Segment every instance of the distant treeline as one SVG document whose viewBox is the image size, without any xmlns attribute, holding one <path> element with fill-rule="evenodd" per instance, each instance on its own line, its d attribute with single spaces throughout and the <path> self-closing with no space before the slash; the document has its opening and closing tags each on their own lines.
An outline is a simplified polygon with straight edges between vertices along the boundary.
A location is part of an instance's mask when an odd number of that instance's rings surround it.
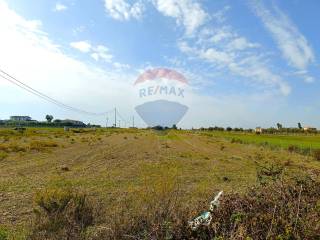
<svg viewBox="0 0 320 240">
<path fill-rule="evenodd" d="M 315 129 L 311 129 L 305 130 L 301 128 L 272 128 L 274 127 L 266 128 L 262 128 L 261 131 L 257 132 L 255 131 L 257 130 L 248 128 L 250 129 L 239 128 L 235 127 L 236 128 L 229 127 L 225 128 L 221 127 L 214 126 L 216 127 L 210 127 L 206 128 L 202 127 L 198 129 L 194 129 L 194 128 L 191 130 L 210 131 L 225 131 L 232 132 L 230 131 L 239 132 L 249 132 L 264 133 L 268 134 L 287 133 L 320 133 L 320 131 L 319 131 Z"/>
<path fill-rule="evenodd" d="M 29 121 L 20 121 L 4 120 L 0 120 L 0 127 L 73 127 L 77 128 L 96 127 L 101 127 L 100 125 L 96 125 L 86 124 L 82 122 L 78 121 L 66 120 L 61 120 L 57 119 L 51 122 Z"/>
</svg>

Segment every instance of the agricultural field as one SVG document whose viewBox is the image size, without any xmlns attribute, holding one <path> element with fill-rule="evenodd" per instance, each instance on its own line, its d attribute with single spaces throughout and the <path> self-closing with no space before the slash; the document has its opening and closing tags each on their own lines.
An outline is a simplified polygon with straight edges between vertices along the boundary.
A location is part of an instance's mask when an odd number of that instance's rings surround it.
<svg viewBox="0 0 320 240">
<path fill-rule="evenodd" d="M 246 203 L 269 191 L 273 192 L 267 182 L 281 180 L 282 187 L 293 179 L 299 184 L 290 187 L 292 191 L 280 193 L 300 201 L 292 204 L 294 222 L 282 222 L 287 228 L 283 235 L 279 235 L 281 224 L 273 227 L 275 207 L 273 201 L 280 203 L 285 198 L 277 199 L 277 193 L 272 194 L 271 200 L 263 206 L 268 206 L 272 209 L 262 218 L 255 218 L 258 223 L 264 219 L 269 238 L 295 236 L 303 231 L 313 237 L 320 228 L 319 224 L 311 224 L 312 229 L 304 230 L 303 215 L 299 212 L 305 205 L 315 207 L 304 212 L 310 224 L 316 220 L 320 213 L 320 202 L 317 194 L 319 185 L 309 185 L 318 183 L 320 176 L 320 161 L 312 154 L 301 154 L 294 151 L 288 151 L 288 146 L 295 145 L 299 147 L 315 149 L 320 148 L 320 138 L 316 136 L 275 136 L 217 132 L 163 131 L 128 129 L 72 129 L 66 133 L 63 129 L 31 128 L 21 132 L 5 129 L 0 129 L 0 239 L 57 239 L 65 233 L 75 231 L 67 239 L 214 239 L 244 239 L 239 236 L 256 239 L 253 230 L 245 228 L 244 205 L 231 205 L 243 196 Z M 217 214 L 216 218 L 227 222 L 214 230 L 201 229 L 202 233 L 196 233 L 188 229 L 187 221 L 204 211 L 215 195 L 222 189 L 226 197 L 222 204 L 229 204 L 229 209 L 237 209 L 225 216 L 226 211 Z M 74 197 L 77 204 L 72 213 L 81 218 L 81 223 L 56 224 L 59 213 L 64 217 L 64 209 L 70 207 L 68 201 Z M 278 206 L 279 216 L 289 209 Z M 254 190 L 257 186 L 265 188 L 265 192 Z M 67 225 L 73 228 L 63 229 Z M 89 204 L 84 207 L 86 200 Z"/>
<path fill-rule="evenodd" d="M 320 149 L 320 134 L 261 134 L 261 135 L 253 133 L 239 132 L 213 131 L 213 133 L 209 132 L 203 134 L 214 137 L 222 137 L 231 140 L 246 143 L 251 143 L 261 145 L 269 145 L 272 147 L 276 147 L 288 149 L 290 147 L 295 147 L 301 150 L 306 150 L 307 153 L 309 150 Z"/>
</svg>

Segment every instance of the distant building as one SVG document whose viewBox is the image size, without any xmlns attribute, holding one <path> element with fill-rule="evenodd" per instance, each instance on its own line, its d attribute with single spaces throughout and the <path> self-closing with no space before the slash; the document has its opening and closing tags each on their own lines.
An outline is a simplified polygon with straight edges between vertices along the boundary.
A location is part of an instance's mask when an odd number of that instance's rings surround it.
<svg viewBox="0 0 320 240">
<path fill-rule="evenodd" d="M 10 116 L 10 120 L 13 121 L 30 121 L 33 119 L 31 117 L 27 116 Z"/>
<path fill-rule="evenodd" d="M 256 127 L 255 129 L 255 133 L 262 133 L 263 131 L 264 130 L 260 127 Z"/>
<path fill-rule="evenodd" d="M 307 131 L 317 131 L 317 128 L 308 126 L 302 128 L 304 129 L 302 130 Z"/>
</svg>

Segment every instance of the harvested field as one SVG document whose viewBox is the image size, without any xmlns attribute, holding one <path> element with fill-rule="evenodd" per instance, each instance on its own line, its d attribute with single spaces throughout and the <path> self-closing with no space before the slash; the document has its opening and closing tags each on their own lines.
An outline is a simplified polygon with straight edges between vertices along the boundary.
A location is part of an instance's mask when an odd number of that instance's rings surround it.
<svg viewBox="0 0 320 240">
<path fill-rule="evenodd" d="M 186 216 L 181 216 L 181 221 L 195 217 L 198 211 L 204 208 L 218 191 L 223 190 L 226 195 L 239 194 L 239 196 L 247 196 L 250 187 L 258 186 L 275 178 L 284 180 L 309 175 L 314 181 L 319 180 L 320 164 L 313 156 L 303 155 L 281 149 L 271 149 L 252 144 L 244 144 L 233 142 L 221 137 L 183 131 L 122 130 L 104 129 L 65 132 L 60 129 L 29 129 L 23 133 L 17 133 L 6 130 L 0 130 L 0 176 L 0 226 L 6 229 L 11 239 L 24 239 L 30 232 L 31 224 L 36 206 L 35 196 L 40 192 L 47 189 L 66 189 L 85 194 L 99 210 L 95 222 L 91 228 L 95 230 L 102 226 L 111 226 L 112 216 L 130 215 L 133 219 L 148 208 L 149 215 L 157 215 L 156 211 L 167 204 L 168 208 L 174 206 L 178 209 L 184 209 Z M 119 227 L 118 238 L 124 230 L 121 224 L 130 224 L 124 219 Z M 121 238 L 130 239 L 129 237 L 125 233 Z"/>
</svg>

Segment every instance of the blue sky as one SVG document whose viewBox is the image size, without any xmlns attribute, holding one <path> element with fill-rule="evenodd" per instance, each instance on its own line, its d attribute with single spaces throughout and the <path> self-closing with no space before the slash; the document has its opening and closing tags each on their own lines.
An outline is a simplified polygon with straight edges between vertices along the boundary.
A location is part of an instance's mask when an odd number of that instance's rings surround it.
<svg viewBox="0 0 320 240">
<path fill-rule="evenodd" d="M 59 100 L 72 106 L 94 112 L 109 111 L 116 106 L 126 120 L 134 116 L 133 83 L 138 75 L 148 68 L 159 67 L 171 68 L 180 71 L 188 78 L 191 90 L 186 100 L 190 110 L 179 125 L 183 127 L 195 127 L 216 125 L 249 127 L 262 126 L 268 127 L 280 122 L 288 126 L 296 126 L 297 122 L 301 122 L 305 125 L 320 127 L 320 98 L 318 92 L 320 88 L 319 78 L 320 68 L 318 57 L 320 46 L 320 30 L 317 24 L 320 2 L 316 0 L 269 1 L 247 0 L 242 1 L 216 0 L 108 0 L 86 1 L 69 0 L 53 1 L 40 1 L 0 0 L 0 68 L 4 70 L 33 87 Z M 106 116 L 87 116 L 64 110 L 27 93 L 2 79 L 0 83 L 0 101 L 1 107 L 0 120 L 15 114 L 26 114 L 40 120 L 49 112 L 58 118 L 74 118 L 89 122 L 104 124 Z M 144 126 L 143 121 L 136 116 L 138 126 Z M 108 118 L 113 118 L 110 112 Z"/>
</svg>

